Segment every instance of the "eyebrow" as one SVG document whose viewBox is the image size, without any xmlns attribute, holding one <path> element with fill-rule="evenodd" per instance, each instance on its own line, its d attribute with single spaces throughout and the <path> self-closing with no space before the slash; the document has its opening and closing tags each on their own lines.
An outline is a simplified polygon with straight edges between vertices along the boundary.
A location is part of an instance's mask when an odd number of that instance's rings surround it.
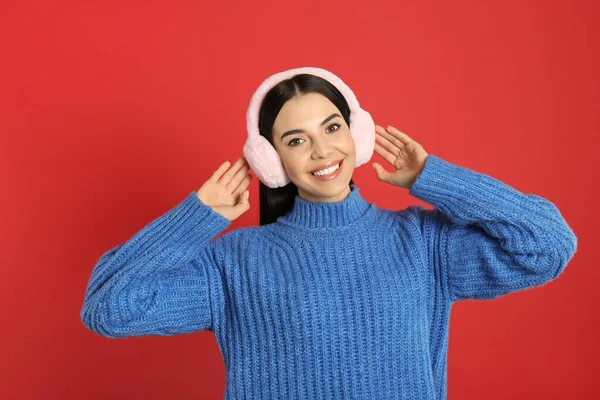
<svg viewBox="0 0 600 400">
<path fill-rule="evenodd" d="M 298 133 L 302 133 L 305 131 L 301 129 L 294 129 L 296 130 L 291 130 L 284 133 L 283 134 L 281 137 L 281 141 L 287 136 L 292 135 Z M 332 119 L 336 117 L 342 117 L 338 114 L 336 112 L 325 119 L 320 125 L 322 126 L 324 125 Z"/>
</svg>

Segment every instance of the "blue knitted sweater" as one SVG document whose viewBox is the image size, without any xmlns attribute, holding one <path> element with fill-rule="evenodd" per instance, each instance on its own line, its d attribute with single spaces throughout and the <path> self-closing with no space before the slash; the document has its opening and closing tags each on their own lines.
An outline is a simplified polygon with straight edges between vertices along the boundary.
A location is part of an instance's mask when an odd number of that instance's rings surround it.
<svg viewBox="0 0 600 400">
<path fill-rule="evenodd" d="M 202 203 L 193 191 L 182 202 L 100 257 L 90 276 L 81 313 L 82 322 L 92 331 L 111 338 L 150 335 L 171 335 L 204 330 L 214 331 L 226 368 L 226 399 L 445 399 L 449 320 L 452 302 L 467 299 L 492 299 L 506 294 L 544 284 L 559 276 L 577 249 L 577 238 L 556 207 L 546 199 L 533 194 L 524 194 L 489 176 L 456 165 L 431 154 L 408 193 L 434 206 L 431 210 L 416 205 L 397 211 L 381 209 L 364 199 L 355 185 L 346 199 L 333 203 L 312 203 L 297 196 L 292 210 L 272 224 L 236 229 L 219 236 L 231 222 Z"/>
</svg>

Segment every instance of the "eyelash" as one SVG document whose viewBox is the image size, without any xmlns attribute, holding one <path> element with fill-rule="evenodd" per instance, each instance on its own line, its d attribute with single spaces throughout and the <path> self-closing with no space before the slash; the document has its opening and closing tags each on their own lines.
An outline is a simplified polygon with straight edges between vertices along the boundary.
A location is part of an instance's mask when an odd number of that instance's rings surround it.
<svg viewBox="0 0 600 400">
<path fill-rule="evenodd" d="M 336 127 L 338 128 L 333 131 L 334 132 L 338 131 L 341 127 L 341 125 L 337 123 L 335 123 L 331 125 L 327 128 L 331 128 L 333 126 L 338 126 Z M 295 145 L 291 145 L 292 142 L 295 142 L 293 141 L 301 138 L 295 138 L 291 140 L 288 142 L 288 146 L 293 147 L 297 146 Z"/>
</svg>

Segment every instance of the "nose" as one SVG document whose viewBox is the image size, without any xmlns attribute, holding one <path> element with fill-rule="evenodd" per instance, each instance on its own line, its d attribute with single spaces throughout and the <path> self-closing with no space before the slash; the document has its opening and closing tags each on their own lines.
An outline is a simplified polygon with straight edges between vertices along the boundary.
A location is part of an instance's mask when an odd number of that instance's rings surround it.
<svg viewBox="0 0 600 400">
<path fill-rule="evenodd" d="M 313 142 L 313 150 L 312 154 L 313 158 L 329 158 L 333 151 L 331 144 L 325 139 L 318 137 Z"/>
</svg>

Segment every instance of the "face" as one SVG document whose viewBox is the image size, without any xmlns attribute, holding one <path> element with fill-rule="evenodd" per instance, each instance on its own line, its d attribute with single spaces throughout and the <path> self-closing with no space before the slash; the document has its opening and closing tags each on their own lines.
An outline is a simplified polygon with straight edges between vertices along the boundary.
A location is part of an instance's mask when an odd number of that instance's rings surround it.
<svg viewBox="0 0 600 400">
<path fill-rule="evenodd" d="M 355 144 L 348 126 L 337 107 L 323 95 L 316 93 L 309 93 L 294 97 L 285 103 L 277 116 L 273 126 L 273 143 L 281 159 L 287 174 L 292 182 L 298 187 L 298 193 L 301 198 L 313 202 L 338 202 L 346 198 L 350 193 L 349 183 L 353 173 L 355 161 Z M 324 165 L 330 163 L 334 166 L 341 161 L 337 170 L 328 175 L 331 170 L 322 172 L 325 176 L 315 176 L 311 171 L 322 170 Z"/>
</svg>

